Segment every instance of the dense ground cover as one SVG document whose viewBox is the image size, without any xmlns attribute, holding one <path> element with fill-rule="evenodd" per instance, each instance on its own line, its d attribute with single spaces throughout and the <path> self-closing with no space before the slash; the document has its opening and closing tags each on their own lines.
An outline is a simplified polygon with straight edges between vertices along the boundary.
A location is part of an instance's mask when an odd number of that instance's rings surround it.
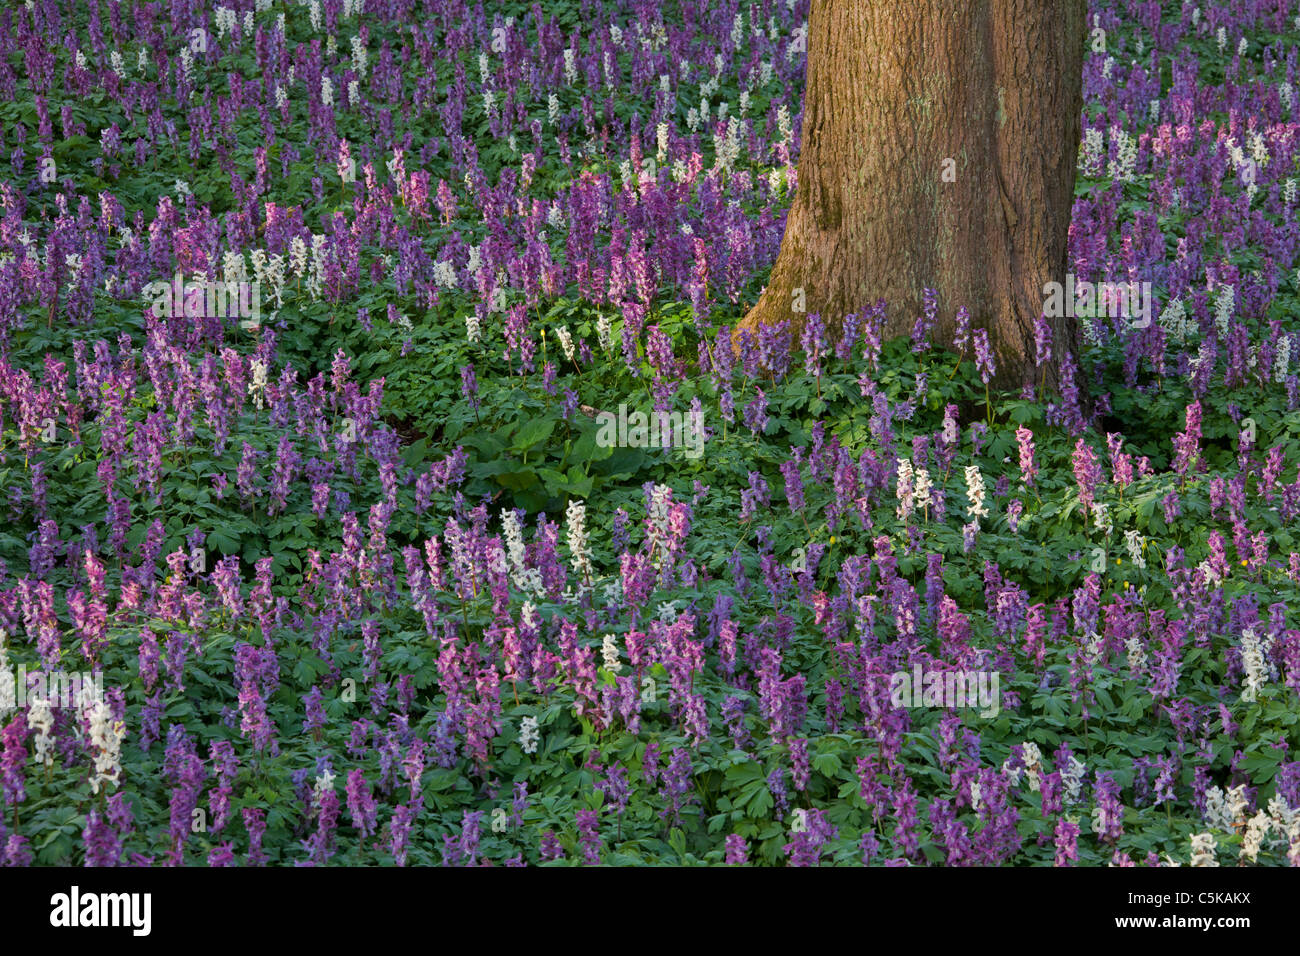
<svg viewBox="0 0 1300 956">
<path fill-rule="evenodd" d="M 1151 281 L 1158 302 L 1153 322 L 1085 318 L 1086 350 L 1067 359 L 1064 393 L 991 394 L 991 359 L 976 328 L 951 350 L 931 345 L 928 313 L 909 340 L 881 341 L 879 308 L 867 301 L 850 338 L 830 344 L 813 318 L 797 341 L 776 328 L 730 352 L 728 329 L 755 299 L 777 250 L 798 152 L 805 2 L 418 3 L 413 0 L 123 3 L 40 0 L 0 13 L 0 121 L 10 166 L 0 178 L 0 487 L 7 501 L 0 537 L 0 672 L 102 672 L 105 695 L 70 708 L 0 697 L 0 860 L 13 864 L 929 863 L 1300 863 L 1300 701 L 1300 384 L 1299 9 L 1294 1 L 1095 2 L 1070 267 L 1085 281 Z M 704 451 L 602 445 L 596 412 L 671 409 L 705 430 Z M 894 706 L 892 675 L 917 671 L 997 675 L 992 707 Z M 175 277 L 257 282 L 258 316 L 216 316 L 196 300 L 166 316 L 148 285 Z"/>
</svg>

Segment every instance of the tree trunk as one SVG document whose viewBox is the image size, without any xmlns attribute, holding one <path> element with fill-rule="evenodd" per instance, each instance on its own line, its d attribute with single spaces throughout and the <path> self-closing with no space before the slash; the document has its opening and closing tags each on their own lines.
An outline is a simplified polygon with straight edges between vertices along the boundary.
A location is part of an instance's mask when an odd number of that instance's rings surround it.
<svg viewBox="0 0 1300 956">
<path fill-rule="evenodd" d="M 886 335 L 908 334 L 920 312 L 923 288 L 938 292 L 937 341 L 952 343 L 956 308 L 968 307 L 974 328 L 987 328 L 997 356 L 998 384 L 1018 385 L 1056 374 L 1036 367 L 1033 324 L 1042 312 L 1045 282 L 1063 282 L 1082 110 L 1082 68 L 1085 40 L 1085 0 L 812 0 L 809 20 L 807 81 L 796 191 L 779 254 L 765 292 L 737 329 L 786 320 L 798 329 L 806 313 L 817 313 L 834 334 L 845 319 L 883 298 L 888 304 Z M 1065 347 L 1077 354 L 1077 326 L 1063 317 L 1053 320 L 1053 365 Z"/>
</svg>

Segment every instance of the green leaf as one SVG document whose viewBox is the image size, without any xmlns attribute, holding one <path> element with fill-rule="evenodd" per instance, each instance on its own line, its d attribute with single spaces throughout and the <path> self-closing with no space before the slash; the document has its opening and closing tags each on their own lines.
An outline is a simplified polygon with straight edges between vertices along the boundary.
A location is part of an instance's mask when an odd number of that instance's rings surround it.
<svg viewBox="0 0 1300 956">
<path fill-rule="evenodd" d="M 526 451 L 548 438 L 554 430 L 557 420 L 553 418 L 541 418 L 539 419 L 532 419 L 524 423 L 515 434 L 511 447 L 515 451 Z"/>
</svg>

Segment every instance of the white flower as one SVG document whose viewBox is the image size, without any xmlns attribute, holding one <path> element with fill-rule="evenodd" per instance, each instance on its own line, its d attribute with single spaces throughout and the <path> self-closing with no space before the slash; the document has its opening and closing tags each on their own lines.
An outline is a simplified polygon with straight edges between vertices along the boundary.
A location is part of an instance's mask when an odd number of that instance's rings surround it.
<svg viewBox="0 0 1300 956">
<path fill-rule="evenodd" d="M 1108 506 L 1104 502 L 1095 501 L 1092 506 L 1092 511 L 1096 527 L 1107 537 L 1112 533 L 1113 527 L 1109 514 Z"/>
<path fill-rule="evenodd" d="M 519 572 L 525 569 L 526 550 L 522 534 L 522 529 L 516 512 L 512 510 L 505 510 L 502 516 L 502 528 L 506 540 L 507 552 L 515 571 Z"/>
<path fill-rule="evenodd" d="M 457 285 L 457 278 L 455 269 L 450 261 L 442 260 L 434 263 L 433 272 L 433 277 L 436 284 L 443 288 L 455 288 Z"/>
<path fill-rule="evenodd" d="M 94 688 L 83 688 L 82 713 L 89 726 L 89 736 L 94 755 L 95 772 L 90 781 L 92 792 L 97 794 L 102 783 L 118 783 L 122 769 L 120 765 L 121 745 L 125 735 L 123 722 L 111 720 L 111 713 L 106 702 L 99 696 Z"/>
<path fill-rule="evenodd" d="M 923 509 L 929 506 L 932 486 L 930 476 L 926 468 L 919 467 L 915 469 L 914 487 L 915 504 Z"/>
<path fill-rule="evenodd" d="M 1103 134 L 1100 129 L 1093 127 L 1085 131 L 1083 144 L 1079 156 L 1079 166 L 1086 176 L 1093 178 L 1100 176 L 1104 157 L 1105 147 Z"/>
<path fill-rule="evenodd" d="M 244 281 L 247 276 L 247 271 L 243 252 L 237 251 L 228 251 L 223 254 L 222 266 L 224 281 L 228 283 Z"/>
<path fill-rule="evenodd" d="M 1147 659 L 1140 641 L 1137 637 L 1128 637 L 1125 642 L 1128 664 L 1131 674 L 1136 675 L 1145 674 L 1147 667 Z"/>
<path fill-rule="evenodd" d="M 1239 784 L 1229 789 L 1226 809 L 1230 822 L 1230 828 L 1234 827 L 1245 822 L 1245 812 L 1248 807 L 1248 802 L 1245 796 L 1245 784 Z"/>
<path fill-rule="evenodd" d="M 1072 804 L 1080 802 L 1083 781 L 1087 771 L 1086 765 L 1075 756 L 1071 755 L 1069 765 L 1061 771 L 1061 776 L 1065 791 L 1065 801 Z"/>
<path fill-rule="evenodd" d="M 1185 305 L 1180 298 L 1174 298 L 1168 302 L 1161 312 L 1158 321 L 1161 327 L 1176 343 L 1181 343 L 1195 328 L 1195 324 L 1187 319 Z"/>
<path fill-rule="evenodd" d="M 273 297 L 277 308 L 282 305 L 282 295 L 285 278 L 285 261 L 281 255 L 275 254 L 270 257 L 266 265 L 265 274 L 265 279 L 270 283 Z"/>
<path fill-rule="evenodd" d="M 352 62 L 354 70 L 359 76 L 364 78 L 367 70 L 368 56 L 368 52 L 364 43 L 359 35 L 354 35 L 351 39 Z"/>
<path fill-rule="evenodd" d="M 907 521 L 914 508 L 914 486 L 913 482 L 914 476 L 913 468 L 910 459 L 899 458 L 898 464 L 896 496 L 900 503 L 897 510 L 897 515 L 900 520 Z"/>
<path fill-rule="evenodd" d="M 1146 565 L 1145 559 L 1142 552 L 1144 541 L 1137 531 L 1133 529 L 1130 529 L 1125 532 L 1125 544 L 1129 554 L 1130 560 L 1135 566 L 1145 569 Z"/>
<path fill-rule="evenodd" d="M 1228 809 L 1226 797 L 1223 790 L 1217 786 L 1210 786 L 1206 792 L 1203 816 L 1204 822 L 1211 827 L 1226 831 L 1232 828 L 1232 816 Z"/>
<path fill-rule="evenodd" d="M 49 698 L 29 698 L 29 707 L 26 721 L 29 728 L 36 733 L 34 744 L 34 760 L 48 767 L 52 765 L 54 757 L 52 732 L 54 721 Z"/>
<path fill-rule="evenodd" d="M 1270 677 L 1266 656 L 1271 646 L 1271 639 L 1259 640 L 1252 625 L 1244 630 L 1241 637 L 1241 658 L 1245 674 L 1243 682 L 1242 702 L 1252 702 L 1256 700 L 1259 692 Z"/>
<path fill-rule="evenodd" d="M 1137 157 L 1137 145 L 1136 140 L 1129 136 L 1126 131 L 1114 125 L 1110 129 L 1111 138 L 1116 147 L 1116 158 L 1110 161 L 1107 168 L 1108 174 L 1111 178 L 1121 182 L 1128 182 L 1134 179 L 1134 169 Z"/>
<path fill-rule="evenodd" d="M 585 579 L 589 579 L 592 572 L 589 549 L 585 527 L 585 501 L 575 499 L 570 502 L 566 511 L 567 539 L 571 554 L 574 570 Z"/>
<path fill-rule="evenodd" d="M 1215 319 L 1220 335 L 1227 336 L 1229 321 L 1235 313 L 1235 290 L 1233 286 L 1224 284 L 1221 288 L 1215 306 Z"/>
<path fill-rule="evenodd" d="M 560 342 L 563 353 L 568 361 L 573 362 L 575 358 L 575 350 L 572 336 L 567 326 L 561 326 L 556 329 L 556 335 Z"/>
<path fill-rule="evenodd" d="M 538 746 L 539 736 L 538 723 L 536 717 L 530 715 L 522 718 L 519 737 L 520 748 L 526 754 L 535 754 Z"/>
<path fill-rule="evenodd" d="M 481 336 L 481 331 L 480 322 L 475 312 L 471 311 L 466 314 L 465 318 L 467 338 L 470 343 L 474 343 L 480 340 Z"/>
<path fill-rule="evenodd" d="M 1038 792 L 1040 788 L 1040 781 L 1042 770 L 1041 752 L 1037 744 L 1027 740 L 1022 747 L 1022 752 L 1025 765 L 1025 775 L 1031 791 Z"/>
<path fill-rule="evenodd" d="M 306 272 L 308 264 L 308 252 L 306 244 L 300 236 L 294 236 L 290 243 L 289 254 L 290 268 L 296 278 L 301 279 Z"/>
<path fill-rule="evenodd" d="M 774 195 L 781 195 L 786 179 L 786 174 L 784 168 L 780 167 L 774 167 L 768 172 L 767 176 L 768 188 Z"/>
<path fill-rule="evenodd" d="M 1268 164 L 1270 158 L 1265 141 L 1259 133 L 1251 131 L 1248 135 L 1248 144 L 1251 154 L 1252 159 L 1260 166 L 1264 166 Z"/>
<path fill-rule="evenodd" d="M 656 568 L 662 564 L 662 556 L 659 544 L 669 538 L 668 518 L 669 514 L 669 504 L 672 499 L 672 488 L 665 484 L 654 484 L 651 489 L 647 519 L 649 542 L 654 551 Z"/>
<path fill-rule="evenodd" d="M 1300 809 L 1291 807 L 1280 795 L 1274 795 L 1268 805 L 1268 811 L 1278 831 L 1284 831 L 1300 820 Z"/>
<path fill-rule="evenodd" d="M 7 637 L 6 633 L 0 628 L 0 722 L 3 722 L 16 707 L 16 684 L 14 676 L 10 670 L 5 641 Z"/>
<path fill-rule="evenodd" d="M 250 361 L 250 367 L 252 378 L 248 386 L 249 393 L 253 398 L 255 405 L 259 410 L 264 408 L 264 395 L 268 382 L 267 377 L 268 373 L 267 364 L 260 359 L 255 358 Z"/>
<path fill-rule="evenodd" d="M 1272 820 L 1266 812 L 1262 810 L 1248 821 L 1242 840 L 1240 857 L 1246 859 L 1251 863 L 1255 862 L 1264 840 L 1272 826 Z"/>
<path fill-rule="evenodd" d="M 601 592 L 606 603 L 610 605 L 615 605 L 622 601 L 622 584 L 620 576 L 611 576 L 604 584 Z"/>
<path fill-rule="evenodd" d="M 619 674 L 622 668 L 616 637 L 606 634 L 602 642 L 602 651 L 603 665 L 608 672 L 615 675 Z"/>
<path fill-rule="evenodd" d="M 1195 867 L 1214 867 L 1219 865 L 1216 856 L 1216 842 L 1212 832 L 1206 832 L 1191 835 L 1191 847 L 1192 853 L 1189 865 Z"/>
<path fill-rule="evenodd" d="M 973 523 L 977 523 L 980 518 L 987 517 L 989 513 L 985 505 L 986 491 L 983 477 L 977 465 L 967 465 L 964 470 L 967 489 L 967 496 L 970 503 L 969 514 Z"/>
<path fill-rule="evenodd" d="M 222 39 L 228 34 L 232 33 L 237 22 L 237 15 L 234 10 L 223 6 L 218 6 L 215 11 L 214 18 L 218 40 Z"/>
</svg>

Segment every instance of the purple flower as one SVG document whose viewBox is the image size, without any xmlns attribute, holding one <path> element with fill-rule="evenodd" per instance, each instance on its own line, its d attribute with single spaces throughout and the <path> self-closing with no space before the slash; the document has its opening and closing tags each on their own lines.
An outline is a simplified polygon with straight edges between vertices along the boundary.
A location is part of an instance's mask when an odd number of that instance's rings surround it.
<svg viewBox="0 0 1300 956">
<path fill-rule="evenodd" d="M 3 787 L 3 794 L 6 804 L 13 807 L 25 799 L 25 782 L 24 769 L 28 756 L 25 744 L 28 728 L 25 714 L 18 711 L 0 733 L 0 741 L 3 745 L 3 749 L 0 753 L 0 783 Z"/>
<path fill-rule="evenodd" d="M 738 834 L 729 834 L 725 839 L 725 864 L 730 865 L 748 865 L 748 860 L 746 839 Z"/>
<path fill-rule="evenodd" d="M 621 814 L 625 811 L 630 795 L 630 789 L 627 782 L 625 769 L 619 763 L 612 763 L 606 768 L 604 778 L 596 783 L 595 788 L 604 795 L 606 804 L 611 807 L 616 814 Z"/>
<path fill-rule="evenodd" d="M 820 809 L 812 808 L 803 812 L 805 826 L 791 834 L 791 842 L 784 845 L 784 851 L 787 855 L 788 865 L 798 867 L 817 866 L 821 861 L 821 856 L 826 844 L 835 839 L 838 834 L 838 829 L 829 823 Z"/>
<path fill-rule="evenodd" d="M 785 481 L 785 488 L 788 505 L 792 513 L 798 513 L 804 509 L 804 490 L 799 471 L 799 463 L 797 459 L 790 459 L 780 464 L 780 470 Z"/>
<path fill-rule="evenodd" d="M 249 851 L 247 859 L 248 866 L 261 866 L 267 862 L 267 857 L 262 848 L 262 841 L 266 829 L 265 810 L 261 808 L 244 808 L 242 812 L 242 817 L 249 836 Z"/>
<path fill-rule="evenodd" d="M 351 820 L 363 840 L 376 832 L 377 816 L 376 806 L 370 787 L 360 769 L 354 769 L 349 774 L 346 787 L 347 804 Z"/>
<path fill-rule="evenodd" d="M 397 866 L 404 867 L 407 861 L 407 848 L 414 817 L 412 809 L 405 805 L 398 805 L 390 819 L 388 848 L 394 857 Z"/>
<path fill-rule="evenodd" d="M 807 787 L 810 780 L 810 769 L 807 749 L 808 741 L 804 738 L 790 738 L 788 742 L 791 762 L 793 783 L 796 791 L 803 792 Z"/>
<path fill-rule="evenodd" d="M 599 865 L 602 842 L 599 833 L 598 815 L 596 811 L 588 810 L 578 810 L 575 814 L 580 844 L 583 850 L 585 865 Z"/>
<path fill-rule="evenodd" d="M 954 347 L 959 355 L 964 354 L 970 339 L 970 314 L 966 306 L 960 306 L 957 311 L 955 318 Z"/>
<path fill-rule="evenodd" d="M 1079 833 L 1078 825 L 1062 816 L 1058 818 L 1055 829 L 1055 836 L 1054 843 L 1056 852 L 1054 865 L 1060 867 L 1068 866 L 1072 861 L 1077 863 L 1077 840 Z"/>
<path fill-rule="evenodd" d="M 564 859 L 565 855 L 563 848 L 553 831 L 547 830 L 542 835 L 539 852 L 542 862 Z"/>
<path fill-rule="evenodd" d="M 996 372 L 994 359 L 986 329 L 976 329 L 973 334 L 976 367 L 983 383 L 989 385 Z"/>
<path fill-rule="evenodd" d="M 661 796 L 667 801 L 667 805 L 660 815 L 668 819 L 671 826 L 679 826 L 681 822 L 680 812 L 687 802 L 686 798 L 693 786 L 693 770 L 689 752 L 681 747 L 674 749 L 668 765 L 662 773 Z"/>
<path fill-rule="evenodd" d="M 328 718 L 324 711 L 322 694 L 318 686 L 313 686 L 312 690 L 302 698 L 304 702 L 306 717 L 303 723 L 303 732 L 312 734 L 319 741 L 322 729 L 328 724 Z"/>
</svg>

